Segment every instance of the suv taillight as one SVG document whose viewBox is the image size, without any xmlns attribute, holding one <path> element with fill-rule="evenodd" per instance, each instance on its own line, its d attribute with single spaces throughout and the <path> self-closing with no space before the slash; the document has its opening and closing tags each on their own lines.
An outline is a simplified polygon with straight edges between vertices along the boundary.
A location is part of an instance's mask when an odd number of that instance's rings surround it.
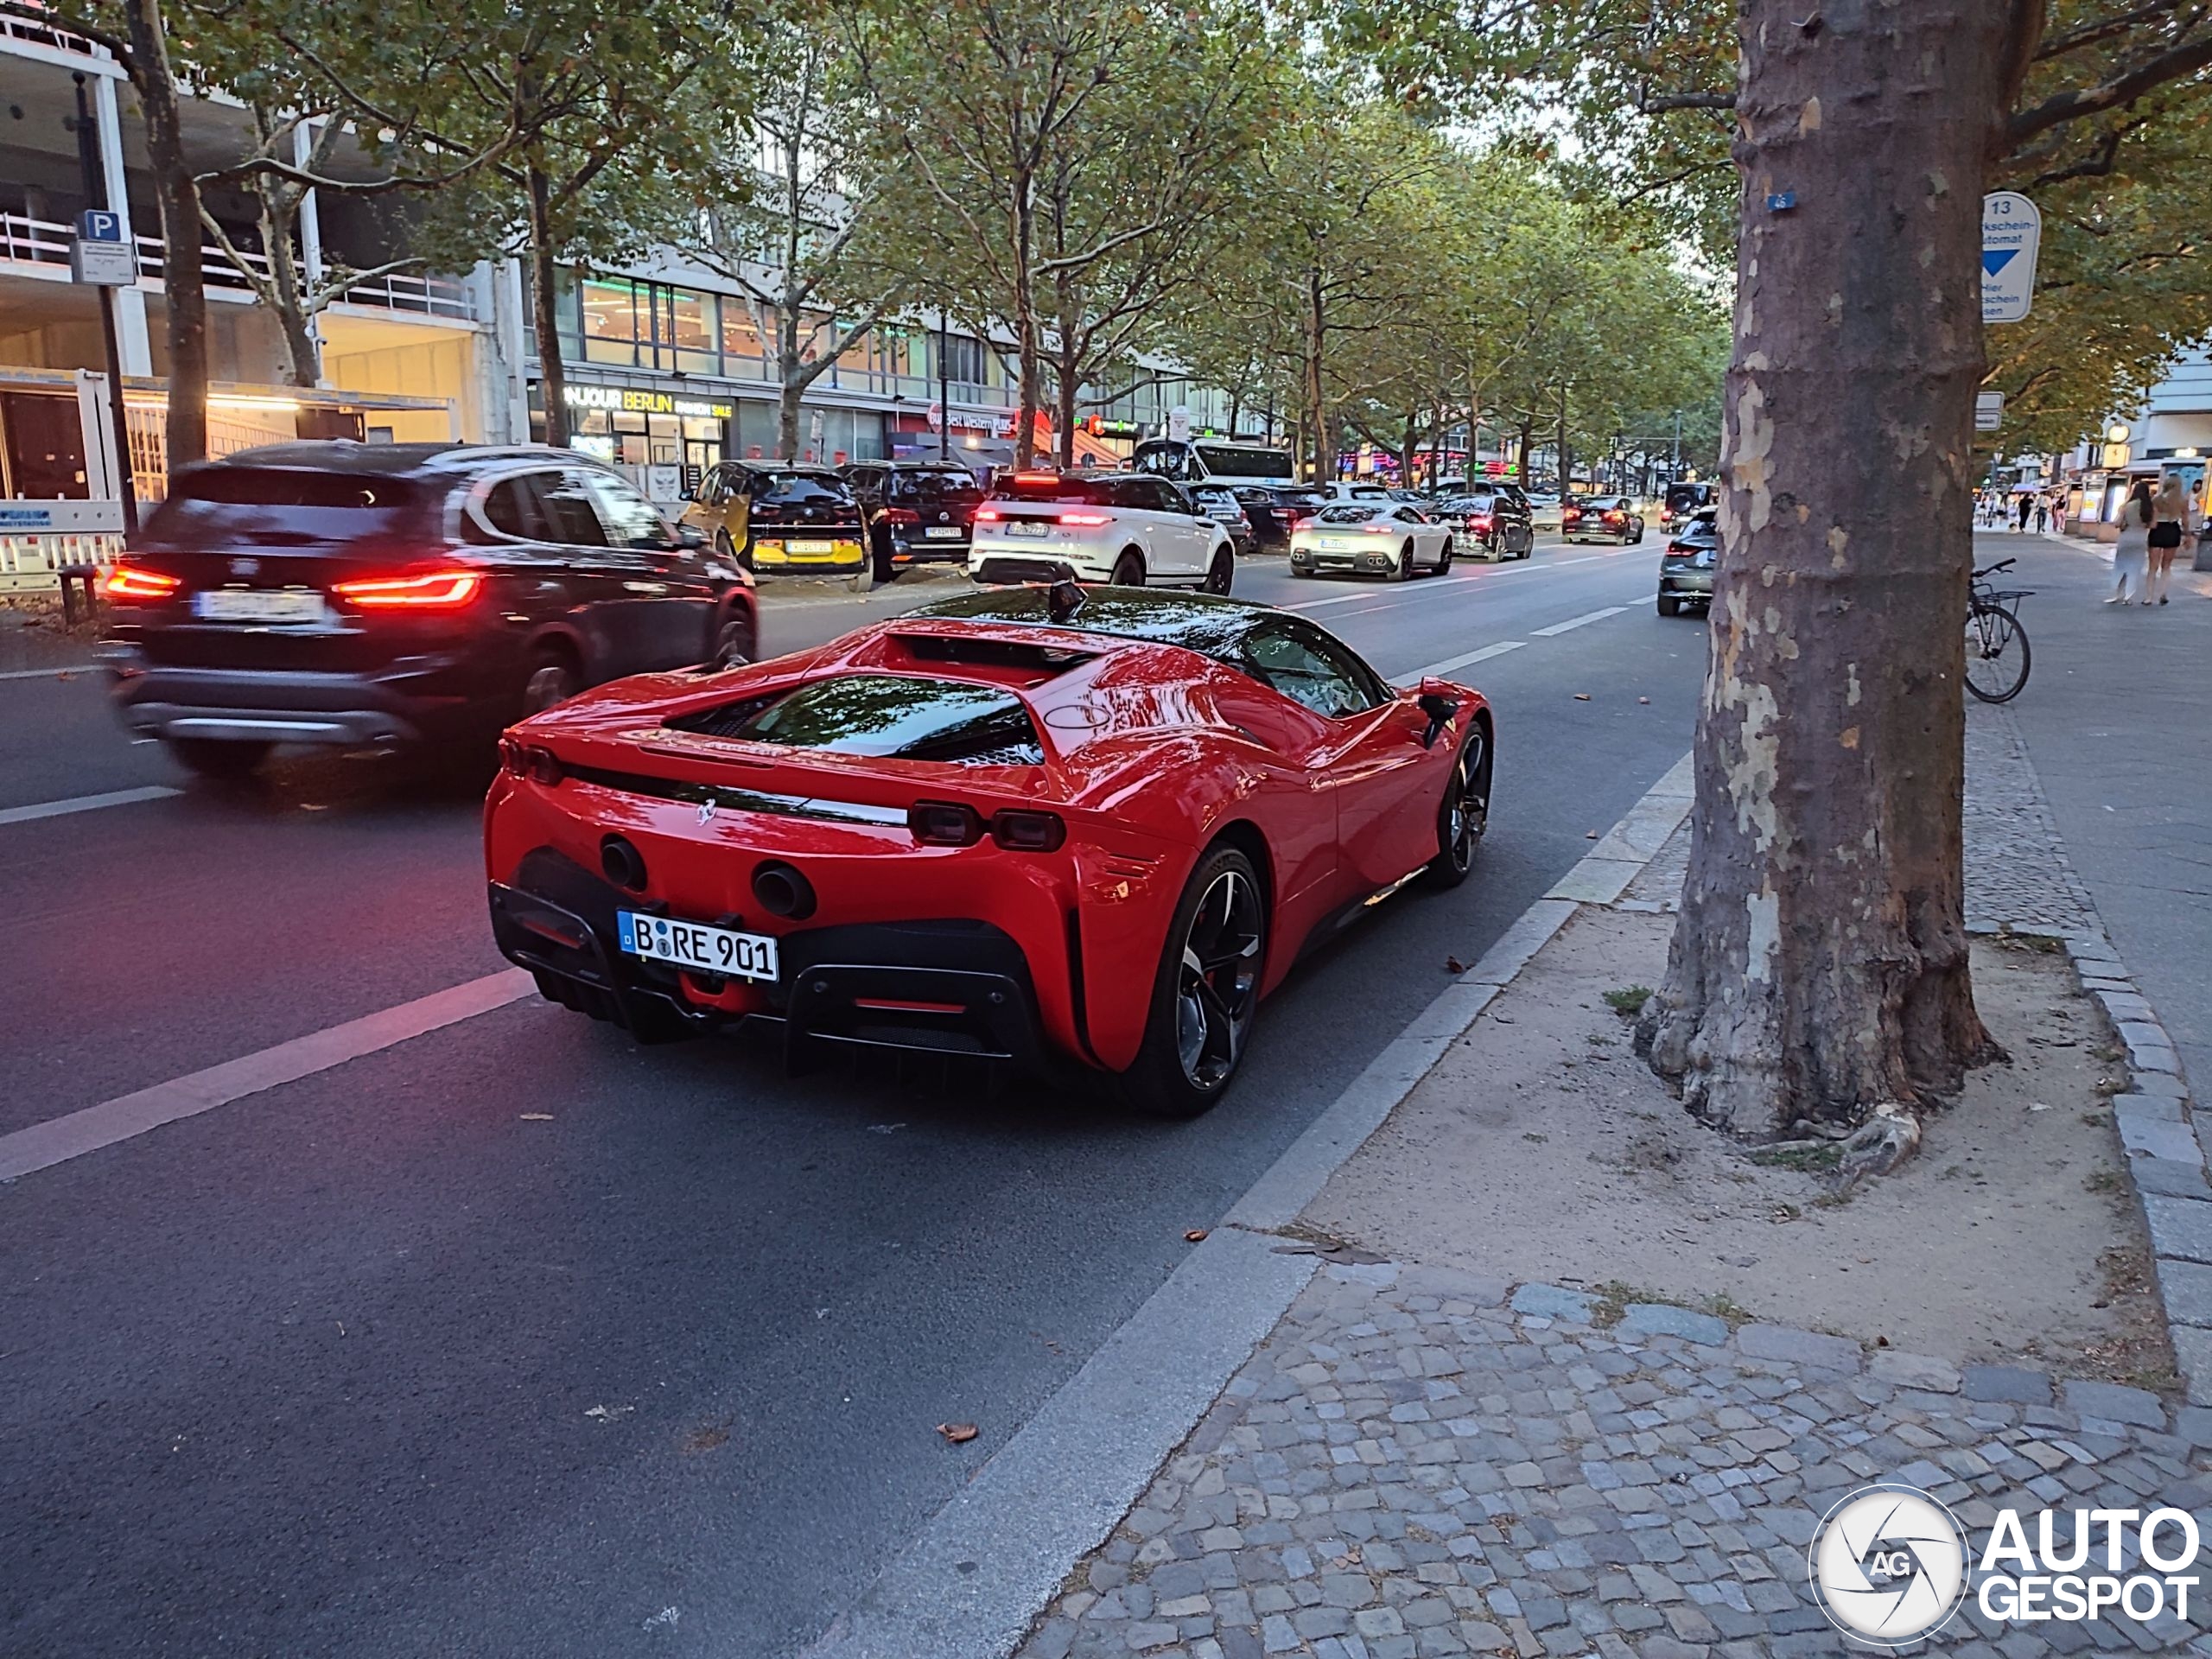
<svg viewBox="0 0 2212 1659">
<path fill-rule="evenodd" d="M 179 577 L 126 564 L 115 565 L 100 585 L 104 596 L 113 601 L 127 603 L 156 602 L 173 596 L 181 586 Z"/>
<path fill-rule="evenodd" d="M 473 601 L 483 587 L 484 576 L 474 571 L 448 569 L 408 576 L 361 579 L 333 584 L 333 594 L 361 609 L 456 610 Z"/>
</svg>

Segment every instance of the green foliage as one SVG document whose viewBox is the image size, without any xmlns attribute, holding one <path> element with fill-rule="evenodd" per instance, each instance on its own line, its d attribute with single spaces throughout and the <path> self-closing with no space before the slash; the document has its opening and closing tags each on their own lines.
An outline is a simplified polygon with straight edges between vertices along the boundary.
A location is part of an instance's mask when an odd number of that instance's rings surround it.
<svg viewBox="0 0 2212 1659">
<path fill-rule="evenodd" d="M 2070 93 L 2107 86 L 2212 35 L 2212 17 L 2202 6 L 2127 5 L 2121 0 L 2050 0 L 1987 183 L 2031 195 L 2046 226 L 2035 310 L 2027 322 L 1988 330 L 1989 385 L 2007 393 L 2004 448 L 2062 450 L 2094 431 L 2104 413 L 2130 405 L 2183 353 L 2212 336 L 2212 283 L 2204 278 L 2202 205 L 2212 194 L 2212 75 L 2199 67 L 2163 84 L 2145 75 L 2134 95 L 2054 125 Z M 1732 162 L 1736 6 L 1726 0 L 1367 0 L 1357 7 L 1315 6 L 1312 20 L 1338 48 L 1372 63 L 1384 84 L 1411 104 L 1451 109 L 1513 131 L 1521 149 L 1549 156 L 1562 126 L 1573 138 L 1560 176 L 1605 212 L 1640 213 L 1657 235 L 1681 239 L 1716 269 L 1733 265 L 1739 187 Z"/>
<path fill-rule="evenodd" d="M 1649 988 L 1640 985 L 1607 991 L 1603 994 L 1603 1001 L 1616 1013 L 1630 1018 L 1638 1014 L 1653 993 Z"/>
</svg>

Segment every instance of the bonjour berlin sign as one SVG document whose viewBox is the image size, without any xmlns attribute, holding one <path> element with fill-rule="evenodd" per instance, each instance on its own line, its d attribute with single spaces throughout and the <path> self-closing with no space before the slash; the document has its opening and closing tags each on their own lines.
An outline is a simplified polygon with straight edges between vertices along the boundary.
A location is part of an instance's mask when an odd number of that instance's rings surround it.
<svg viewBox="0 0 2212 1659">
<path fill-rule="evenodd" d="M 1998 1511 L 1978 1556 L 1967 1531 L 1947 1506 L 1925 1491 L 1892 1481 L 1861 1488 L 1841 1499 L 1821 1519 L 1808 1548 L 1808 1571 L 1815 1599 L 1830 1621 L 1847 1635 L 1871 1647 L 1897 1649 L 1918 1643 L 1942 1629 L 1971 1598 L 1985 1618 L 2024 1627 L 2052 1623 L 2087 1624 L 2121 1613 L 2140 1624 L 2167 1617 L 2186 1622 L 2197 1610 L 2199 1528 L 2193 1515 L 2178 1508 Z"/>
</svg>

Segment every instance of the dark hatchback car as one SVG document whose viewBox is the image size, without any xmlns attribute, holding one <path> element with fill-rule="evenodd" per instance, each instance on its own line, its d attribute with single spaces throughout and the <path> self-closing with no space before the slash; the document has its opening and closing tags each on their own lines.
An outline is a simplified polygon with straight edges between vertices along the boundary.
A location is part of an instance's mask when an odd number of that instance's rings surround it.
<svg viewBox="0 0 2212 1659">
<path fill-rule="evenodd" d="M 1503 485 L 1480 485 L 1445 502 L 1439 510 L 1455 530 L 1455 551 L 1462 556 L 1483 556 L 1497 562 L 1529 557 L 1535 534 L 1529 505 L 1516 486 Z"/>
<path fill-rule="evenodd" d="M 1694 515 L 1675 531 L 1662 553 L 1656 605 L 1659 614 L 1676 615 L 1685 604 L 1708 607 L 1713 597 L 1719 545 L 1716 512 L 1709 509 Z"/>
<path fill-rule="evenodd" d="M 339 441 L 268 446 L 182 470 L 101 588 L 112 609 L 102 658 L 115 677 L 113 702 L 129 730 L 162 740 L 184 766 L 209 775 L 243 775 L 278 744 L 384 747 L 488 741 L 506 724 L 598 683 L 630 673 L 749 660 L 757 650 L 757 609 L 746 573 L 682 537 L 623 477 L 582 455 L 551 449 L 445 444 L 370 445 Z"/>
<path fill-rule="evenodd" d="M 1239 486 L 1235 490 L 1252 524 L 1258 545 L 1287 548 L 1294 527 L 1328 504 L 1327 495 L 1303 486 Z"/>
<path fill-rule="evenodd" d="M 952 461 L 877 461 L 850 463 L 842 470 L 867 520 L 874 582 L 885 583 L 914 564 L 941 561 L 965 563 L 971 543 L 975 514 L 985 494 L 981 483 L 966 467 Z"/>
<path fill-rule="evenodd" d="M 1241 556 L 1254 552 L 1258 545 L 1256 527 L 1241 497 L 1242 493 L 1224 485 L 1202 484 L 1186 486 L 1198 512 L 1212 519 L 1229 533 L 1234 550 Z"/>
</svg>

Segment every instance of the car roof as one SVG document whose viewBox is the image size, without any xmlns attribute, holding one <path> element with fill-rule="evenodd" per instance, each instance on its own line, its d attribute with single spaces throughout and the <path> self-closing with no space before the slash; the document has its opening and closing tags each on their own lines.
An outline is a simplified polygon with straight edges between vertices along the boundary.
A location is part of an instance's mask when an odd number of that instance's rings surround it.
<svg viewBox="0 0 2212 1659">
<path fill-rule="evenodd" d="M 488 445 L 459 442 L 365 443 L 352 439 L 296 441 L 248 448 L 196 465 L 215 467 L 230 466 L 302 469 L 360 475 L 396 476 L 422 473 L 464 471 L 491 463 L 521 461 L 600 467 L 594 458 L 578 451 L 556 449 L 548 446 Z"/>
<path fill-rule="evenodd" d="M 957 459 L 927 459 L 902 458 L 855 461 L 846 463 L 841 471 L 861 467 L 880 468 L 888 471 L 942 471 L 955 470 L 972 474 L 972 470 Z"/>
<path fill-rule="evenodd" d="M 956 596 L 906 613 L 906 617 L 1033 625 L 1128 640 L 1174 645 L 1213 657 L 1236 645 L 1261 621 L 1284 615 L 1276 607 L 1225 596 L 1147 589 L 1085 587 L 1084 605 L 1073 616 L 1056 623 L 1051 615 L 1049 588 L 1034 584 L 987 588 Z"/>
<path fill-rule="evenodd" d="M 732 458 L 717 464 L 721 466 L 740 467 L 750 470 L 802 474 L 836 478 L 842 476 L 836 468 L 817 462 L 764 458 Z"/>
</svg>

